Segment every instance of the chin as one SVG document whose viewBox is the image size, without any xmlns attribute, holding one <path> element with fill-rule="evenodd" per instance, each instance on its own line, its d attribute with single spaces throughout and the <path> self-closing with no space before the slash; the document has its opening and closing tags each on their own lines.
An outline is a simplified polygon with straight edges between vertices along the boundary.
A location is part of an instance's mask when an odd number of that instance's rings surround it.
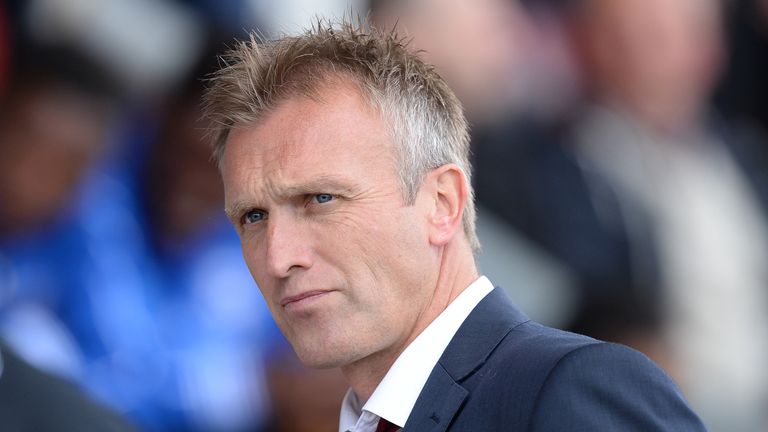
<svg viewBox="0 0 768 432">
<path fill-rule="evenodd" d="M 302 364 L 310 368 L 319 369 L 328 369 L 341 367 L 349 363 L 348 361 L 337 353 L 300 351 L 295 349 L 297 355 Z"/>
</svg>

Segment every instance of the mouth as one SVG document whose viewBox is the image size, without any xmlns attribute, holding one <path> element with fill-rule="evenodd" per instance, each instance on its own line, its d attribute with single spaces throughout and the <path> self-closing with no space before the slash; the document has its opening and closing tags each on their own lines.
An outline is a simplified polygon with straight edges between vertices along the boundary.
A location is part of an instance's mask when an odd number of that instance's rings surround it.
<svg viewBox="0 0 768 432">
<path fill-rule="evenodd" d="M 280 305 L 285 308 L 293 305 L 297 305 L 302 303 L 307 302 L 326 295 L 334 291 L 335 290 L 312 290 L 294 296 L 286 297 L 280 300 Z"/>
</svg>

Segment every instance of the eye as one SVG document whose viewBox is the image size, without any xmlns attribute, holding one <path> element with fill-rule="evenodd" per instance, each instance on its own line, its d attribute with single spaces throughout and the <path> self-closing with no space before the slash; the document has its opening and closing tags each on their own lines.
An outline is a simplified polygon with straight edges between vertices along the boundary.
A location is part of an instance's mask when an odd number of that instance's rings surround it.
<svg viewBox="0 0 768 432">
<path fill-rule="evenodd" d="M 261 210 L 250 210 L 244 214 L 243 219 L 243 223 L 247 225 L 247 224 L 251 224 L 259 222 L 267 218 L 267 213 Z"/>
<path fill-rule="evenodd" d="M 335 198 L 333 195 L 329 194 L 317 194 L 313 196 L 313 200 L 317 203 L 319 204 L 323 204 L 331 201 Z"/>
</svg>

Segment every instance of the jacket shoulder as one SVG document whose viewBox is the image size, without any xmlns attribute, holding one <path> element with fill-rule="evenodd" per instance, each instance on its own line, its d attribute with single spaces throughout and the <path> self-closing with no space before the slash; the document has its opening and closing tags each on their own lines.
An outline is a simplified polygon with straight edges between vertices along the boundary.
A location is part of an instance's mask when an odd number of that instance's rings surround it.
<svg viewBox="0 0 768 432">
<path fill-rule="evenodd" d="M 500 360 L 517 370 L 515 381 L 524 384 L 530 403 L 530 413 L 525 431 L 557 431 L 562 430 L 581 431 L 609 430 L 638 431 L 705 431 L 703 424 L 689 407 L 679 389 L 669 377 L 645 355 L 626 346 L 604 342 L 578 335 L 545 327 L 535 323 L 526 323 L 499 349 Z"/>
<path fill-rule="evenodd" d="M 471 422 L 490 430 L 501 430 L 540 431 L 580 431 L 611 430 L 634 431 L 705 431 L 700 421 L 690 409 L 676 386 L 655 364 L 642 354 L 625 346 L 603 342 L 588 337 L 554 329 L 530 321 L 513 328 L 483 365 L 462 383 L 471 393 L 464 411 L 472 418 Z M 457 426 L 465 422 L 457 418 Z"/>
<path fill-rule="evenodd" d="M 705 431 L 704 425 L 689 407 L 678 388 L 664 372 L 643 354 L 622 345 L 603 343 L 597 343 L 580 347 L 563 356 L 551 370 L 536 397 L 529 431 L 550 431 L 561 430 L 565 427 L 571 430 L 674 431 Z"/>
</svg>

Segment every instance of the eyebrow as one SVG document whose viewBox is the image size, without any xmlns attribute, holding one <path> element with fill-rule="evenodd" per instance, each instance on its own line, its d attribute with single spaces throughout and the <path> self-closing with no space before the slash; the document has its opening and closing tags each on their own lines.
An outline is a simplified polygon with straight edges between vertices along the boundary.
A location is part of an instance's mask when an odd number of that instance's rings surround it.
<svg viewBox="0 0 768 432">
<path fill-rule="evenodd" d="M 329 175 L 324 175 L 312 179 L 302 184 L 288 186 L 279 188 L 278 197 L 284 199 L 288 199 L 311 194 L 322 193 L 341 194 L 349 196 L 355 196 L 358 192 L 357 188 L 350 186 L 348 180 L 339 176 Z M 256 203 L 249 200 L 240 200 L 234 202 L 231 206 L 226 206 L 224 210 L 228 218 L 234 222 L 238 220 L 241 214 L 249 210 L 261 207 Z"/>
<path fill-rule="evenodd" d="M 241 214 L 250 209 L 254 207 L 246 202 L 240 201 L 234 203 L 230 206 L 225 207 L 224 211 L 230 221 L 236 226 L 238 221 Z"/>
</svg>

